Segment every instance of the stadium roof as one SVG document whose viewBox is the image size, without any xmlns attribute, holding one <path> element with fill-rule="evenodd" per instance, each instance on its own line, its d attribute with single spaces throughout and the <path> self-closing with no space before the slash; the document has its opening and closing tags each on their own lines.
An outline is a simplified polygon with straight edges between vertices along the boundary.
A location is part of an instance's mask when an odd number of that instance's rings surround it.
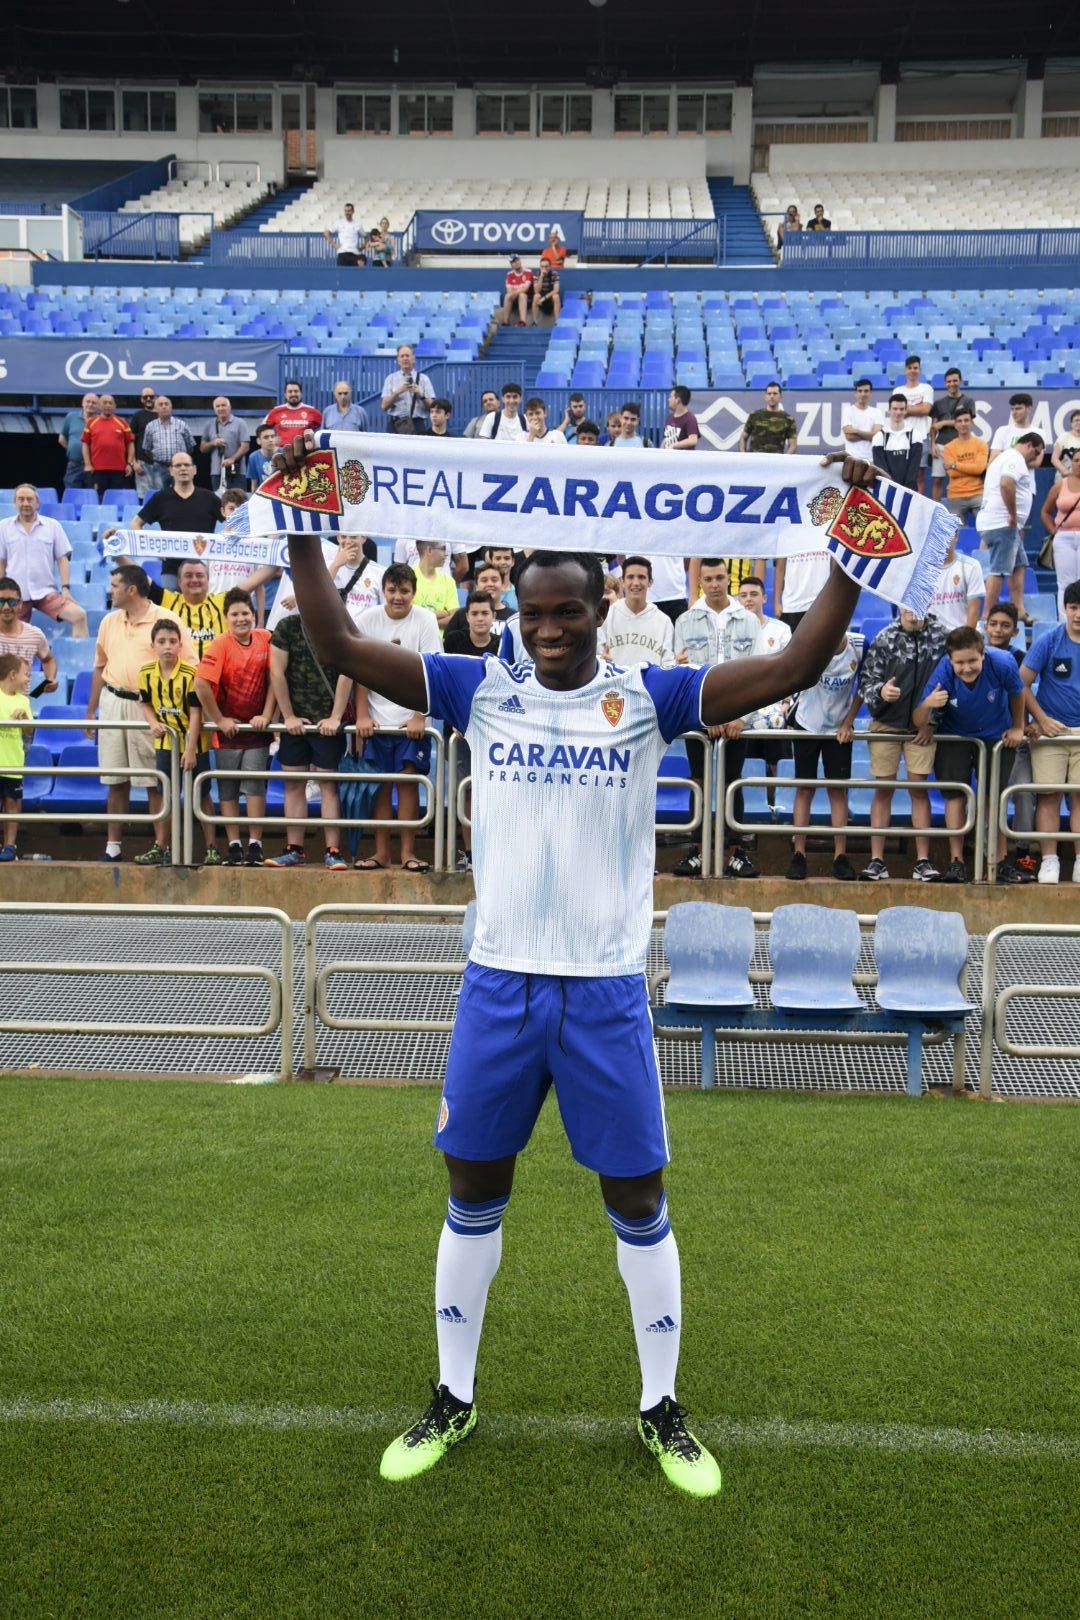
<svg viewBox="0 0 1080 1620">
<path fill-rule="evenodd" d="M 669 13 L 655 0 L 545 0 L 542 8 L 515 8 L 489 0 L 414 0 L 409 4 L 307 4 L 297 0 L 256 10 L 223 11 L 217 0 L 189 0 L 179 11 L 159 8 L 149 0 L 54 0 L 48 8 L 13 7 L 0 51 L 0 71 L 10 77 L 64 75 L 177 79 L 352 81 L 548 81 L 608 83 L 617 79 L 749 80 L 755 63 L 877 62 L 1002 60 L 1080 55 L 1080 7 L 1036 1 L 1018 7 L 1013 0 L 981 0 L 976 28 L 970 9 L 921 0 L 877 8 L 841 3 L 815 8 L 800 0 L 745 0 L 723 7 L 714 0 L 685 0 Z"/>
</svg>

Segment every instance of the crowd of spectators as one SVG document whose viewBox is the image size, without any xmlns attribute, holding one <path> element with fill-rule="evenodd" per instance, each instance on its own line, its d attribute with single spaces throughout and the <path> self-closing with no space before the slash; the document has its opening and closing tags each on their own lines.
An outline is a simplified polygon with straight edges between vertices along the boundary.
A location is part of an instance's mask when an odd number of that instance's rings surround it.
<svg viewBox="0 0 1080 1620">
<path fill-rule="evenodd" d="M 767 807 L 775 817 L 778 763 L 793 757 L 795 779 L 827 776 L 835 877 L 887 880 L 886 847 L 901 760 L 907 776 L 917 880 L 968 881 L 963 825 L 968 800 L 953 784 L 943 788 L 950 857 L 942 872 L 931 858 L 929 783 L 971 783 L 977 742 L 1004 744 L 1002 783 L 1073 782 L 1072 827 L 1080 831 L 1080 564 L 1080 412 L 1052 447 L 1032 427 L 1033 399 L 1019 392 L 989 442 L 975 433 L 975 407 L 954 367 L 936 397 L 914 354 L 882 411 L 862 378 L 842 411 L 841 432 L 851 455 L 873 461 L 895 481 L 944 499 L 961 524 L 974 524 L 987 565 L 953 543 L 925 620 L 903 611 L 868 638 L 847 634 L 815 689 L 721 728 L 728 781 L 742 776 L 748 758 L 765 762 Z M 112 566 L 111 609 L 97 627 L 87 720 L 140 722 L 95 734 L 110 818 L 103 859 L 118 862 L 132 785 L 148 789 L 150 813 L 160 811 L 155 770 L 168 772 L 174 748 L 187 771 L 214 762 L 225 829 L 222 847 L 208 830 L 205 863 L 264 865 L 262 830 L 271 750 L 285 776 L 285 847 L 267 865 L 303 864 L 308 774 L 317 781 L 328 870 L 345 869 L 337 784 L 317 780 L 357 754 L 371 771 L 426 776 L 431 758 L 426 723 L 314 662 L 286 576 L 271 568 L 249 571 L 215 560 L 211 538 L 204 558 L 165 558 L 160 582 L 127 557 Z M 224 395 L 193 426 L 175 414 L 170 398 L 144 390 L 131 417 L 120 416 L 113 396 L 87 394 L 61 424 L 65 488 L 94 486 L 100 496 L 133 480 L 143 502 L 128 525 L 210 536 L 264 479 L 275 451 L 311 427 L 369 431 L 369 414 L 342 379 L 324 409 L 306 402 L 296 380 L 257 425 L 239 419 Z M 779 653 L 820 590 L 831 566 L 816 530 L 807 530 L 805 549 L 778 561 L 770 578 L 762 559 L 610 557 L 602 654 L 618 664 L 713 662 Z M 400 541 L 385 569 L 370 538 L 350 536 L 324 541 L 325 561 L 361 631 L 425 650 L 519 658 L 513 552 Z M 55 654 L 33 611 L 86 637 L 88 617 L 71 589 L 71 547 L 60 520 L 42 514 L 37 490 L 25 483 L 15 491 L 15 514 L 0 521 L 0 717 L 59 687 Z M 628 400 L 599 427 L 576 391 L 559 414 L 509 381 L 461 430 L 464 435 L 545 447 L 642 448 L 640 403 Z M 380 393 L 381 428 L 438 437 L 453 433 L 453 401 L 440 398 L 404 343 Z M 997 877 L 1004 882 L 1058 881 L 1056 799 L 1022 793 L 1014 798 L 1015 855 L 999 840 Z M 1023 534 L 1034 505 L 1034 470 L 1048 454 L 1056 476 L 1040 508 L 1057 577 L 1058 619 L 1028 641 Z M 845 832 L 856 715 L 866 708 L 872 794 L 870 858 L 859 873 L 849 859 Z M 748 453 L 796 454 L 799 428 L 774 383 L 745 421 L 738 447 Z M 418 819 L 419 787 L 379 785 L 372 814 L 387 825 L 356 863 L 369 871 L 391 865 L 390 819 Z M 702 442 L 688 387 L 673 386 L 657 450 L 693 452 Z M 21 793 L 17 766 L 28 738 L 0 727 L 0 813 L 13 814 Z M 752 836 L 728 826 L 725 871 L 734 878 L 758 874 Z M 164 819 L 139 864 L 167 864 L 172 858 Z M 401 867 L 422 873 L 413 827 L 399 827 Z M 807 834 L 794 833 L 789 879 L 807 877 Z M 704 745 L 691 739 L 686 745 L 691 778 L 704 781 Z M 814 789 L 796 789 L 793 824 L 807 822 Z M 691 846 L 674 871 L 700 875 L 701 849 Z M 6 824 L 0 860 L 16 859 L 16 824 Z M 1049 749 L 1032 743 L 1076 734 L 1076 743 Z M 744 821 L 742 792 L 734 796 L 734 822 Z"/>
</svg>

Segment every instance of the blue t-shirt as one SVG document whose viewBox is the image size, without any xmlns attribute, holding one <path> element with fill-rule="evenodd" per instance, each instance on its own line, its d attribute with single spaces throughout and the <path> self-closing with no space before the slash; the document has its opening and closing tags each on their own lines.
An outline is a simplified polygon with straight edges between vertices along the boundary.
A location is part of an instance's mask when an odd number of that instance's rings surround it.
<svg viewBox="0 0 1080 1620">
<path fill-rule="evenodd" d="M 247 457 L 247 478 L 257 488 L 271 473 L 270 460 L 261 451 L 255 450 Z"/>
<path fill-rule="evenodd" d="M 1039 676 L 1035 694 L 1046 714 L 1072 729 L 1080 727 L 1080 644 L 1069 637 L 1066 626 L 1062 623 L 1038 638 L 1024 658 L 1024 665 Z"/>
<path fill-rule="evenodd" d="M 1023 691 L 1023 684 L 1015 661 L 1010 653 L 991 648 L 986 650 L 982 671 L 974 685 L 968 685 L 955 674 L 948 654 L 942 657 L 926 683 L 920 701 L 924 701 L 937 686 L 942 686 L 950 696 L 947 706 L 940 711 L 938 735 L 958 735 L 996 742 L 1012 724 L 1010 697 Z"/>
<path fill-rule="evenodd" d="M 61 425 L 60 434 L 67 440 L 66 459 L 69 464 L 82 468 L 83 464 L 82 443 L 82 434 L 87 424 L 81 409 L 75 409 L 66 414 Z"/>
</svg>

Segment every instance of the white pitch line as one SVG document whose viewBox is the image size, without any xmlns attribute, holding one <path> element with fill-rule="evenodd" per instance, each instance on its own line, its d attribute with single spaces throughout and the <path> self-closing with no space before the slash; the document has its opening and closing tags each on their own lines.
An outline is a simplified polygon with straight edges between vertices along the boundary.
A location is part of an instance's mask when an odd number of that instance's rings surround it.
<svg viewBox="0 0 1080 1620">
<path fill-rule="evenodd" d="M 956 1427 L 792 1421 L 781 1418 L 741 1420 L 720 1417 L 694 1420 L 692 1426 L 719 1447 L 756 1450 L 844 1450 L 982 1456 L 1016 1460 L 1043 1458 L 1069 1462 L 1080 1461 L 1080 1437 L 998 1429 L 969 1430 Z M 409 1411 L 286 1405 L 210 1404 L 192 1400 L 126 1401 L 106 1398 L 89 1400 L 17 1398 L 0 1401 L 0 1422 L 14 1424 L 97 1424 L 107 1426 L 152 1425 L 279 1432 L 294 1431 L 398 1432 L 415 1414 Z M 625 1422 L 582 1415 L 562 1417 L 489 1413 L 480 1408 L 483 1427 L 498 1437 L 539 1436 L 605 1441 L 632 1431 L 629 1418 Z"/>
</svg>

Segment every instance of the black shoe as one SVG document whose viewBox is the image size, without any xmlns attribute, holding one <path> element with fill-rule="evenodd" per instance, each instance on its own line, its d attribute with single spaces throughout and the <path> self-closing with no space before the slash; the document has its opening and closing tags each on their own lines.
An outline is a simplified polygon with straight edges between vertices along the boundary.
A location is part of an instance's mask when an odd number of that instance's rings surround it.
<svg viewBox="0 0 1080 1620">
<path fill-rule="evenodd" d="M 735 878 L 754 878 L 760 875 L 759 870 L 743 846 L 735 846 L 725 868 L 726 875 Z"/>
<path fill-rule="evenodd" d="M 245 864 L 252 867 L 264 866 L 265 862 L 261 842 L 252 839 L 248 846 Z"/>
<path fill-rule="evenodd" d="M 996 869 L 996 881 L 1000 884 L 1029 884 L 1035 882 L 1035 876 L 1006 860 L 999 863 Z"/>
<path fill-rule="evenodd" d="M 965 864 L 962 860 L 953 860 L 942 876 L 941 881 L 946 884 L 968 884 L 969 879 Z"/>
<path fill-rule="evenodd" d="M 807 875 L 807 862 L 805 854 L 798 852 L 794 852 L 786 876 L 787 880 L 798 881 L 806 880 Z"/>
<path fill-rule="evenodd" d="M 672 875 L 683 877 L 700 878 L 702 874 L 702 860 L 699 846 L 692 846 L 682 860 L 672 868 Z"/>
<path fill-rule="evenodd" d="M 233 866 L 242 866 L 244 863 L 243 851 L 241 842 L 229 842 L 226 860 L 226 864 Z"/>
<path fill-rule="evenodd" d="M 839 855 L 834 860 L 832 870 L 833 878 L 842 881 L 854 881 L 858 878 L 855 870 L 849 861 L 846 855 Z"/>
</svg>

